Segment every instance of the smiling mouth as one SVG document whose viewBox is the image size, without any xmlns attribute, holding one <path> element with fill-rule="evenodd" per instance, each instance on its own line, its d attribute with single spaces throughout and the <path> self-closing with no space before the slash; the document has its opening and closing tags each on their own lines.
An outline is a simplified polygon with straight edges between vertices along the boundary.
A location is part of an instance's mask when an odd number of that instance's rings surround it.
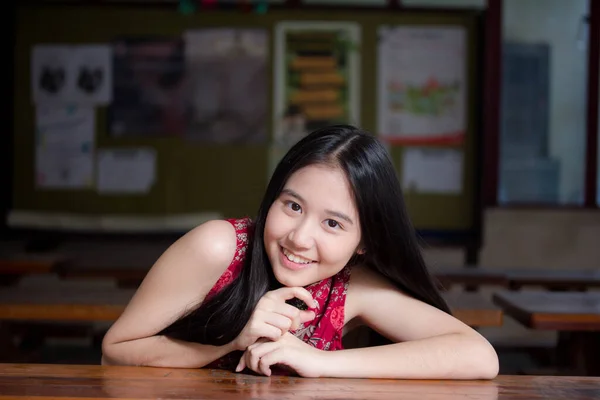
<svg viewBox="0 0 600 400">
<path fill-rule="evenodd" d="M 281 246 L 281 250 L 283 254 L 288 260 L 297 264 L 306 265 L 310 264 L 316 261 L 310 260 L 296 255 L 291 252 L 285 248 Z"/>
</svg>

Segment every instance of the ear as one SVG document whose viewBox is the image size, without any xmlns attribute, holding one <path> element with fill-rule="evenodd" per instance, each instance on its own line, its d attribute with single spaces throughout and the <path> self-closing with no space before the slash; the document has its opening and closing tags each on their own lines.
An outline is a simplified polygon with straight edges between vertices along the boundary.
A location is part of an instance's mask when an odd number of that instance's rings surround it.
<svg viewBox="0 0 600 400">
<path fill-rule="evenodd" d="M 363 247 L 359 247 L 357 250 L 357 254 L 360 255 L 362 255 L 366 253 L 366 249 Z"/>
</svg>

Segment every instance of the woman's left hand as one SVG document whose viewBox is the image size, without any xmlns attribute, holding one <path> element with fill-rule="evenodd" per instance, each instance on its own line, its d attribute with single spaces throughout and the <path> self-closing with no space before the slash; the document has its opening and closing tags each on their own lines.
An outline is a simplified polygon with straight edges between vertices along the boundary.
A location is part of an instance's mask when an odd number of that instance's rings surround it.
<svg viewBox="0 0 600 400">
<path fill-rule="evenodd" d="M 242 356 L 236 369 L 236 372 L 240 372 L 247 367 L 257 373 L 267 376 L 271 376 L 271 366 L 277 364 L 285 366 L 292 369 L 299 375 L 303 377 L 319 377 L 321 373 L 318 367 L 323 365 L 324 361 L 322 359 L 324 351 L 315 348 L 299 339 L 287 331 L 278 341 L 272 341 L 265 339 L 261 339 L 246 349 Z"/>
</svg>

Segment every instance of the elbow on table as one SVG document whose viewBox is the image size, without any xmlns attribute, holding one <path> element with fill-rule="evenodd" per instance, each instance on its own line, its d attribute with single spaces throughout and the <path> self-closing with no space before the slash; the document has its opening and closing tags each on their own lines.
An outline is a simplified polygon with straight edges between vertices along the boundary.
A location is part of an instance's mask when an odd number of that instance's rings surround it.
<svg viewBox="0 0 600 400">
<path fill-rule="evenodd" d="M 110 342 L 105 337 L 102 342 L 101 349 L 101 365 L 109 366 L 118 365 L 124 365 L 118 361 L 118 351 L 114 348 L 118 346 L 114 343 Z"/>
<path fill-rule="evenodd" d="M 108 366 L 138 366 L 143 364 L 139 360 L 135 360 L 135 351 L 132 352 L 130 341 L 116 342 L 107 334 L 103 339 L 101 347 L 101 364 Z"/>
<path fill-rule="evenodd" d="M 473 350 L 473 358 L 474 362 L 473 375 L 474 373 L 473 379 L 478 379 L 491 380 L 497 377 L 499 373 L 499 361 L 498 356 L 493 346 L 485 339 L 480 339 Z"/>
</svg>

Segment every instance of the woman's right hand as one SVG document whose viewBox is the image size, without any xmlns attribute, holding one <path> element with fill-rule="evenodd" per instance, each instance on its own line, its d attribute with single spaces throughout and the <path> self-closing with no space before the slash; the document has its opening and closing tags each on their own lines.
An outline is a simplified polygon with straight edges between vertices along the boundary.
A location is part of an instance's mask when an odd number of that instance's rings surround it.
<svg viewBox="0 0 600 400">
<path fill-rule="evenodd" d="M 309 292 L 305 289 L 301 287 L 285 287 L 268 292 L 260 299 L 249 320 L 243 329 L 233 343 L 235 350 L 245 351 L 247 347 L 253 344 L 260 338 L 264 338 L 276 341 L 282 337 L 287 331 L 297 329 L 302 323 L 310 321 L 316 317 L 313 311 L 303 311 L 285 302 L 296 297 L 306 303 L 308 308 L 315 308 L 315 302 Z"/>
</svg>

